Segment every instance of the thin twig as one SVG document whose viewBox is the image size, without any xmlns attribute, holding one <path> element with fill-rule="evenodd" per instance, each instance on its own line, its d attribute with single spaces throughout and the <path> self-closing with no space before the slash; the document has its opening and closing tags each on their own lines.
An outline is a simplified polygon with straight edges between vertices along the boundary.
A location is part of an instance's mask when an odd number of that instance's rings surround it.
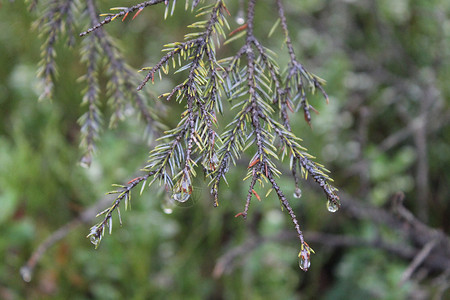
<svg viewBox="0 0 450 300">
<path fill-rule="evenodd" d="M 409 266 L 404 272 L 401 277 L 401 279 L 398 286 L 402 286 L 405 282 L 409 280 L 415 271 L 423 262 L 430 254 L 430 253 L 436 245 L 437 243 L 437 239 L 432 239 L 434 240 L 431 240 L 425 245 L 421 251 L 417 253 L 417 254 Z"/>
<path fill-rule="evenodd" d="M 77 217 L 71 221 L 67 223 L 55 231 L 42 242 L 39 245 L 27 261 L 25 265 L 20 268 L 20 273 L 24 281 L 29 282 L 31 281 L 35 268 L 40 261 L 42 257 L 48 250 L 51 247 L 65 237 L 80 225 L 86 223 L 90 223 L 95 217 L 98 211 L 103 208 L 111 202 L 111 197 L 106 197 L 101 199 L 95 204 L 88 208 L 84 211 Z"/>
</svg>

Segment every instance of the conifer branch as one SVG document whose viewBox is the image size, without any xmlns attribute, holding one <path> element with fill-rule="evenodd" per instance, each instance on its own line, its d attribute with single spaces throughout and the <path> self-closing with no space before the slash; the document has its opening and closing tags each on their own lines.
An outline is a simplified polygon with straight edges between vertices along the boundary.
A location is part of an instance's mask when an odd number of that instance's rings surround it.
<svg viewBox="0 0 450 300">
<path fill-rule="evenodd" d="M 312 250 L 303 239 L 298 221 L 287 199 L 277 185 L 273 174 L 280 175 L 272 159 L 278 159 L 276 152 L 271 150 L 272 144 L 275 138 L 269 131 L 274 130 L 277 137 L 282 141 L 282 157 L 289 154 L 291 158 L 291 167 L 294 177 L 296 189 L 296 197 L 300 197 L 299 179 L 296 170 L 297 166 L 305 179 L 310 173 L 313 178 L 322 188 L 327 196 L 329 211 L 335 211 L 340 206 L 336 190 L 330 183 L 331 179 L 326 175 L 327 169 L 311 160 L 312 156 L 299 144 L 301 140 L 292 134 L 287 111 L 292 93 L 300 90 L 306 102 L 306 95 L 302 82 L 300 88 L 291 86 L 293 82 L 291 78 L 296 72 L 301 71 L 300 80 L 307 80 L 316 87 L 321 85 L 315 76 L 307 72 L 297 61 L 289 38 L 286 39 L 291 57 L 291 66 L 285 81 L 285 89 L 281 88 L 281 83 L 278 68 L 265 49 L 253 34 L 255 1 L 250 0 L 247 13 L 247 23 L 243 27 L 246 31 L 246 42 L 236 55 L 226 60 L 229 64 L 226 69 L 225 76 L 227 80 L 228 95 L 233 99 L 248 95 L 248 101 L 243 100 L 235 106 L 241 106 L 240 115 L 249 120 L 252 126 L 252 139 L 247 138 L 246 143 L 251 144 L 256 143 L 256 152 L 249 165 L 249 170 L 246 178 L 252 177 L 244 211 L 236 215 L 246 217 L 253 194 L 259 198 L 254 190 L 254 186 L 257 181 L 261 183 L 261 176 L 269 179 L 282 204 L 287 210 L 296 228 L 301 244 L 301 250 L 299 254 L 301 268 L 306 271 L 309 267 L 309 255 Z M 237 131 L 226 131 L 221 139 L 227 141 L 228 151 L 220 152 L 228 155 L 229 147 L 236 139 L 234 135 Z M 272 118 L 274 111 L 270 103 L 279 103 L 280 118 L 283 124 L 279 123 Z M 220 180 L 224 175 L 219 167 L 219 173 L 213 186 L 213 194 L 216 198 Z M 280 8 L 280 14 L 287 37 L 287 29 L 283 11 Z M 246 66 L 241 69 L 240 60 L 244 55 L 247 61 Z M 309 106 L 305 106 L 305 115 L 309 113 Z M 310 122 L 309 114 L 305 121 Z M 247 88 L 241 83 L 247 82 Z M 238 123 L 237 118 L 231 123 Z M 237 151 L 243 151 L 242 147 Z"/>
<path fill-rule="evenodd" d="M 282 175 L 276 164 L 288 156 L 296 190 L 294 197 L 299 198 L 301 194 L 299 183 L 301 175 L 306 180 L 309 174 L 326 194 L 328 209 L 335 212 L 339 207 L 339 198 L 326 169 L 315 160 L 301 144 L 302 140 L 292 132 L 289 115 L 302 108 L 306 122 L 311 126 L 311 111 L 317 111 L 308 101 L 308 94 L 320 90 L 328 103 L 328 97 L 323 88 L 324 80 L 309 72 L 297 59 L 288 30 L 284 9 L 281 0 L 275 0 L 290 59 L 285 73 L 281 72 L 272 52 L 254 35 L 256 0 L 248 0 L 246 23 L 231 32 L 229 42 L 245 37 L 242 47 L 232 57 L 217 59 L 216 48 L 220 48 L 222 40 L 227 38 L 224 27 L 229 27 L 225 15 L 230 14 L 222 0 L 211 0 L 212 4 L 198 9 L 197 17 L 206 18 L 189 25 L 199 31 L 185 34 L 184 41 L 170 43 L 164 46 L 165 53 L 154 66 L 140 69 L 148 72 L 139 84 L 136 80 L 136 74 L 127 64 L 113 40 L 104 30 L 103 26 L 119 18 L 125 19 L 130 13 L 134 13 L 133 19 L 147 7 L 163 3 L 166 7 L 164 18 L 168 15 L 170 5 L 175 8 L 176 0 L 150 0 L 128 7 L 111 8 L 120 12 L 100 15 L 106 17 L 101 21 L 98 16 L 94 0 L 86 0 L 85 9 L 91 26 L 79 36 L 86 36 L 82 48 L 82 60 L 87 66 L 86 74 L 83 78 L 87 85 L 83 100 L 88 109 L 80 119 L 82 144 L 85 149 L 84 163 L 89 164 L 101 129 L 100 93 L 97 74 L 103 57 L 105 57 L 109 80 L 107 86 L 108 105 L 113 111 L 109 122 L 111 127 L 124 118 L 124 110 L 133 104 L 148 127 L 154 130 L 162 129 L 155 112 L 147 106 L 143 91 L 148 82 L 154 83 L 156 77 L 169 73 L 171 65 L 175 72 L 185 74 L 185 79 L 159 98 L 178 101 L 185 108 L 178 123 L 173 129 L 165 131 L 158 144 L 150 152 L 143 176 L 135 178 L 111 193 L 117 195 L 112 205 L 99 214 L 104 216 L 101 222 L 92 227 L 88 236 L 97 247 L 108 227 L 111 232 L 113 212 L 117 212 L 121 223 L 119 206 L 124 199 L 126 209 L 130 202 L 131 191 L 142 182 L 142 190 L 156 181 L 171 195 L 173 201 L 184 202 L 191 197 L 193 181 L 199 168 L 209 180 L 214 207 L 218 205 L 220 183 L 225 180 L 231 164 L 235 164 L 244 152 L 253 151 L 245 178 L 250 180 L 243 211 L 236 215 L 246 219 L 253 196 L 262 201 L 256 187 L 257 182 L 262 188 L 267 183 L 291 218 L 300 241 L 299 264 L 304 271 L 308 270 L 312 250 L 305 241 L 297 218 L 289 200 L 279 186 L 276 178 Z M 225 130 L 219 135 L 217 115 L 223 113 L 222 93 L 236 111 L 232 120 L 225 126 Z M 57 30 L 49 30 L 44 61 L 49 70 L 46 74 L 52 75 L 53 55 L 51 51 Z M 186 0 L 186 10 L 190 2 L 193 10 L 201 0 Z M 67 4 L 71 1 L 53 0 L 57 4 Z"/>
<path fill-rule="evenodd" d="M 161 128 L 161 124 L 157 123 L 158 118 L 155 113 L 145 102 L 143 96 L 134 89 L 137 79 L 136 73 L 126 64 L 119 50 L 115 46 L 111 37 L 100 28 L 91 35 L 86 38 L 83 44 L 81 53 L 83 62 L 87 64 L 87 73 L 82 78 L 88 85 L 83 102 L 88 105 L 88 110 L 79 120 L 81 128 L 81 145 L 85 152 L 81 160 L 82 165 L 89 167 L 92 160 L 92 156 L 95 151 L 95 143 L 99 137 L 99 133 L 102 127 L 102 123 L 101 113 L 99 109 L 100 103 L 100 99 L 98 83 L 98 74 L 97 70 L 103 57 L 106 57 L 107 70 L 110 76 L 110 79 L 107 85 L 107 91 L 110 96 L 109 103 L 113 110 L 109 124 L 111 126 L 115 126 L 117 122 L 124 119 L 124 110 L 130 106 L 125 99 L 132 99 L 132 103 L 137 109 L 141 117 L 147 126 L 146 131 L 151 135 L 158 135 L 157 131 Z M 94 0 L 86 0 L 86 11 L 92 25 L 93 24 L 98 24 L 98 18 Z"/>
<path fill-rule="evenodd" d="M 282 0 L 276 0 L 280 21 L 285 37 L 285 41 L 290 57 L 290 64 L 288 69 L 283 94 L 288 98 L 282 98 L 285 100 L 281 104 L 282 119 L 287 119 L 286 106 L 292 107 L 291 102 L 295 102 L 299 100 L 296 111 L 300 108 L 302 108 L 304 112 L 304 118 L 311 127 L 311 110 L 317 113 L 317 110 L 308 102 L 306 94 L 306 89 L 308 89 L 314 94 L 316 87 L 320 91 L 328 104 L 329 100 L 328 96 L 322 86 L 326 82 L 317 76 L 307 71 L 301 63 L 297 59 L 293 48 L 291 39 L 289 34 Z"/>
<path fill-rule="evenodd" d="M 120 8 L 117 9 L 122 9 L 122 11 L 118 13 L 114 14 L 107 14 L 106 18 L 102 21 L 98 21 L 91 27 L 85 31 L 79 34 L 80 37 L 84 36 L 90 33 L 111 22 L 118 18 L 122 17 L 126 18 L 127 17 L 129 13 L 137 12 L 135 16 L 143 10 L 144 8 L 164 2 L 168 3 L 168 0 L 149 0 L 151 1 L 146 1 L 135 5 L 130 7 L 126 7 Z"/>
<path fill-rule="evenodd" d="M 257 182 L 263 186 L 263 180 L 268 180 L 283 206 L 291 217 L 301 244 L 299 256 L 300 267 L 306 271 L 309 267 L 311 249 L 304 240 L 299 223 L 289 201 L 276 183 L 275 177 L 281 174 L 273 160 L 280 160 L 273 143 L 277 137 L 282 145 L 282 157 L 291 156 L 291 166 L 297 193 L 299 189 L 298 167 L 305 179 L 309 173 L 325 192 L 330 206 L 334 209 L 339 207 L 339 199 L 325 168 L 312 160 L 312 156 L 299 144 L 301 140 L 292 133 L 287 110 L 293 111 L 291 96 L 295 99 L 301 98 L 300 103 L 304 110 L 305 120 L 310 123 L 309 110 L 311 106 L 307 105 L 305 83 L 309 83 L 309 88 L 313 93 L 315 88 L 323 91 L 319 78 L 308 72 L 297 62 L 287 30 L 286 22 L 281 2 L 277 1 L 283 29 L 287 37 L 286 41 L 291 59 L 288 71 L 283 80 L 275 61 L 253 34 L 256 0 L 250 0 L 247 12 L 247 24 L 241 28 L 245 31 L 245 43 L 234 56 L 218 61 L 215 57 L 215 45 L 212 41 L 212 33 L 224 35 L 221 25 L 225 19 L 222 11 L 227 11 L 222 1 L 217 1 L 211 10 L 204 10 L 211 12 L 208 20 L 194 23 L 191 27 L 204 28 L 202 32 L 186 34 L 184 42 L 175 42 L 165 46 L 167 53 L 151 68 L 143 68 L 149 71 L 137 89 L 141 90 L 151 80 L 153 84 L 155 75 L 168 74 L 171 60 L 174 65 L 179 65 L 177 72 L 187 71 L 187 79 L 182 83 L 177 85 L 168 93 L 161 95 L 169 100 L 176 96 L 177 102 L 184 102 L 186 108 L 177 127 L 167 132 L 163 138 L 169 142 L 156 146 L 150 154 L 149 161 L 144 170 L 148 173 L 145 178 L 154 177 L 150 184 L 158 178 L 175 201 L 184 202 L 189 198 L 192 191 L 192 182 L 198 162 L 202 163 L 205 174 L 211 178 L 210 184 L 215 207 L 218 205 L 218 193 L 221 180 L 225 180 L 231 162 L 240 157 L 242 152 L 254 144 L 256 148 L 254 156 L 250 162 L 246 178 L 251 178 L 244 211 L 236 215 L 246 218 L 253 195 L 261 200 L 254 188 Z M 232 108 L 241 108 L 219 139 L 222 145 L 216 150 L 214 141 L 218 136 L 211 124 L 216 124 L 215 114 L 223 112 L 220 97 L 220 89 L 224 89 L 230 101 L 239 100 Z M 272 118 L 275 112 L 272 103 L 278 103 L 279 116 L 282 124 Z M 246 64 L 241 66 L 241 57 L 246 57 Z M 117 202 L 108 210 L 113 211 Z M 181 61 L 190 61 L 183 65 Z M 100 233 L 97 226 L 95 232 Z"/>
<path fill-rule="evenodd" d="M 130 204 L 131 200 L 131 190 L 141 182 L 143 181 L 145 182 L 148 178 L 154 174 L 154 172 L 150 172 L 143 176 L 136 178 L 131 181 L 126 185 L 119 186 L 121 189 L 114 191 L 108 193 L 111 194 L 118 194 L 117 198 L 114 201 L 112 206 L 99 213 L 97 216 L 105 215 L 104 219 L 100 222 L 92 227 L 87 237 L 90 238 L 91 241 L 97 248 L 99 244 L 105 233 L 106 228 L 108 228 L 111 235 L 112 229 L 112 215 L 114 211 L 117 211 L 118 213 L 120 223 L 122 223 L 121 219 L 119 206 L 122 200 L 125 200 L 125 209 L 127 209 Z"/>
<path fill-rule="evenodd" d="M 57 69 L 55 61 L 56 53 L 55 44 L 66 31 L 69 38 L 69 45 L 73 44 L 73 18 L 72 14 L 74 9 L 72 0 L 52 0 L 48 5 L 42 17 L 34 24 L 36 28 L 39 28 L 41 36 L 45 37 L 45 41 L 41 47 L 41 60 L 39 64 L 38 76 L 41 80 L 43 85 L 43 93 L 39 96 L 39 100 L 52 98 L 54 84 L 54 80 L 57 75 Z"/>
<path fill-rule="evenodd" d="M 99 108 L 99 88 L 97 76 L 98 62 L 98 50 L 95 36 L 89 36 L 84 42 L 84 52 L 82 52 L 82 61 L 87 64 L 87 68 L 86 75 L 81 78 L 86 82 L 87 87 L 83 97 L 82 105 L 87 105 L 88 109 L 79 119 L 81 135 L 81 141 L 80 145 L 85 151 L 81 161 L 83 165 L 89 166 L 92 161 L 92 157 L 96 149 L 95 143 L 98 139 L 102 124 L 102 117 Z"/>
</svg>

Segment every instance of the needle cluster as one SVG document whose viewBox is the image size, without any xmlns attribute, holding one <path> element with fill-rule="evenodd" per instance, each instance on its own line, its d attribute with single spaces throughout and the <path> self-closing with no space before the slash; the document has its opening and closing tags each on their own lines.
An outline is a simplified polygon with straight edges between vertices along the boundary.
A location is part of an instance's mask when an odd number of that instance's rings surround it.
<svg viewBox="0 0 450 300">
<path fill-rule="evenodd" d="M 262 200 L 255 187 L 268 185 L 268 194 L 273 191 L 292 220 L 300 242 L 299 265 L 305 272 L 309 267 L 311 249 L 304 240 L 300 225 L 288 198 L 277 182 L 281 174 L 278 166 L 285 158 L 289 159 L 296 189 L 295 198 L 302 196 L 299 184 L 300 178 L 312 177 L 326 194 L 328 211 L 335 211 L 340 207 L 339 197 L 326 168 L 316 162 L 302 145 L 302 140 L 292 132 L 288 114 L 302 110 L 306 123 L 311 124 L 311 111 L 317 112 L 307 99 L 318 90 L 328 103 L 328 97 L 323 88 L 324 80 L 309 72 L 296 57 L 289 34 L 282 0 L 274 0 L 290 60 L 286 67 L 280 68 L 272 51 L 264 46 L 254 33 L 256 0 L 248 0 L 245 24 L 227 34 L 230 29 L 227 18 L 230 14 L 223 0 L 216 0 L 198 9 L 199 0 L 186 1 L 186 8 L 196 9 L 196 16 L 201 19 L 188 27 L 197 31 L 186 34 L 184 40 L 168 44 L 162 49 L 165 53 L 155 65 L 141 70 L 147 72 L 145 78 L 138 85 L 132 86 L 134 74 L 121 58 L 120 53 L 103 30 L 103 26 L 117 19 L 125 20 L 131 13 L 135 19 L 145 8 L 160 4 L 166 6 L 164 18 L 174 12 L 176 0 L 150 0 L 128 7 L 113 8 L 119 12 L 106 14 L 102 22 L 98 19 L 94 0 L 86 0 L 86 11 L 91 22 L 91 27 L 79 35 L 84 37 L 83 60 L 88 68 L 84 78 L 87 86 L 83 100 L 88 109 L 80 119 L 83 144 L 86 150 L 86 162 L 90 162 L 102 120 L 98 107 L 99 91 L 97 76 L 99 58 L 106 55 L 110 76 L 108 90 L 110 94 L 109 104 L 114 108 L 111 120 L 112 124 L 121 119 L 126 100 L 131 95 L 145 120 L 151 127 L 156 117 L 147 109 L 142 92 L 148 83 L 154 83 L 156 78 L 168 74 L 171 68 L 177 73 L 185 74 L 185 79 L 159 98 L 176 101 L 185 108 L 176 127 L 168 130 L 158 139 L 159 143 L 151 150 L 143 175 L 130 181 L 111 193 L 117 195 L 112 205 L 101 213 L 103 220 L 91 228 L 90 239 L 97 247 L 107 228 L 112 229 L 112 214 L 116 211 L 120 215 L 120 203 L 124 200 L 127 208 L 130 200 L 131 191 L 142 183 L 142 190 L 157 181 L 171 196 L 174 201 L 184 202 L 191 196 L 193 179 L 197 176 L 197 172 L 203 172 L 210 184 L 213 206 L 219 206 L 219 191 L 232 165 L 243 159 L 243 153 L 250 154 L 247 173 L 248 191 L 244 207 L 236 216 L 247 217 L 252 199 Z M 225 43 L 239 43 L 243 44 L 233 56 L 222 58 L 218 57 L 218 49 Z M 219 124 L 217 115 L 224 112 L 224 100 L 231 104 L 234 117 L 228 124 Z M 46 49 L 43 62 L 51 61 L 52 53 Z"/>
</svg>

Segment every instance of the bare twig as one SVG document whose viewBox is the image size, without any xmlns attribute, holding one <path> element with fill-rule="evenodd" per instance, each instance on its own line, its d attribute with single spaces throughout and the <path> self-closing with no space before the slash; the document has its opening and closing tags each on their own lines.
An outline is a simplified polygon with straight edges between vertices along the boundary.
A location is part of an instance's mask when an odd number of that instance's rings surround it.
<svg viewBox="0 0 450 300">
<path fill-rule="evenodd" d="M 111 197 L 106 197 L 101 199 L 95 204 L 88 208 L 84 211 L 77 217 L 64 225 L 55 231 L 48 237 L 42 242 L 39 245 L 27 261 L 25 265 L 20 268 L 20 273 L 24 281 L 29 282 L 31 281 L 34 270 L 36 266 L 47 251 L 51 247 L 65 237 L 80 225 L 86 223 L 90 223 L 95 217 L 98 211 L 103 208 L 111 202 Z"/>
<path fill-rule="evenodd" d="M 415 271 L 424 261 L 430 254 L 430 253 L 436 245 L 438 240 L 434 239 L 428 242 L 423 248 L 415 257 L 409 266 L 404 272 L 399 283 L 399 285 L 403 285 L 405 282 L 409 280 Z"/>
</svg>

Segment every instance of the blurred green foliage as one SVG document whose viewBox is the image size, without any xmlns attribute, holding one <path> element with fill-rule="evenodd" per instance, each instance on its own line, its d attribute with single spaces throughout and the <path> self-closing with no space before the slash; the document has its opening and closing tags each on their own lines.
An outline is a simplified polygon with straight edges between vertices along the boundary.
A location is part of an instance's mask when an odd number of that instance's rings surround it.
<svg viewBox="0 0 450 300">
<path fill-rule="evenodd" d="M 165 214 L 161 208 L 165 195 L 153 187 L 139 196 L 135 191 L 131 211 L 122 211 L 123 228 L 115 218 L 112 237 L 107 236 L 96 251 L 85 237 L 91 224 L 83 224 L 54 246 L 43 256 L 30 283 L 22 282 L 18 271 L 42 240 L 102 197 L 112 183 L 127 182 L 145 162 L 149 148 L 143 136 L 144 128 L 133 116 L 113 130 L 104 131 L 98 151 L 90 170 L 77 165 L 81 156 L 77 120 L 83 111 L 80 107 L 82 85 L 76 80 L 85 72 L 76 51 L 80 43 L 80 37 L 72 50 L 62 41 L 57 43 L 58 77 L 53 101 L 36 101 L 41 92 L 36 76 L 41 42 L 31 24 L 39 15 L 42 7 L 31 13 L 22 1 L 5 1 L 0 4 L 0 233 L 0 299 L 274 299 L 405 299 L 414 294 L 428 298 L 436 293 L 432 280 L 410 281 L 399 287 L 400 278 L 409 262 L 375 248 L 332 248 L 322 244 L 310 244 L 315 250 L 310 271 L 304 274 L 298 267 L 296 257 L 298 251 L 295 238 L 268 241 L 246 252 L 233 263 L 231 272 L 217 278 L 212 275 L 217 262 L 221 256 L 257 237 L 281 236 L 291 229 L 290 219 L 280 209 L 278 200 L 273 195 L 252 206 L 246 222 L 232 217 L 243 208 L 247 190 L 240 179 L 246 168 L 242 165 L 228 175 L 229 188 L 221 190 L 221 205 L 213 210 L 206 185 L 199 179 L 195 200 L 187 207 L 176 207 L 173 214 Z M 329 105 L 316 101 L 320 115 L 313 116 L 312 131 L 301 116 L 291 115 L 294 132 L 304 139 L 306 145 L 332 172 L 337 187 L 363 201 L 383 208 L 393 193 L 403 191 L 407 196 L 407 207 L 436 227 L 448 231 L 450 216 L 449 190 L 450 174 L 450 129 L 448 125 L 450 97 L 450 2 L 445 0 L 359 1 L 304 1 L 286 0 L 289 26 L 298 55 L 309 69 L 327 80 L 327 92 L 332 97 Z M 181 39 L 193 16 L 180 7 L 172 18 L 162 21 L 163 8 L 147 8 L 135 21 L 110 23 L 106 28 L 117 41 L 129 64 L 137 69 L 156 62 L 165 43 Z M 370 239 L 380 235 L 399 241 L 395 234 L 370 222 L 358 221 L 339 213 L 331 215 L 325 209 L 325 197 L 305 184 L 302 198 L 293 205 L 305 231 L 334 233 Z M 411 124 L 422 116 L 426 125 L 426 199 L 419 199 L 418 164 L 422 155 Z M 275 20 L 272 1 L 266 1 L 257 13 L 257 36 L 266 37 Z M 279 56 L 280 62 L 287 61 L 281 33 L 266 42 Z M 164 92 L 180 78 L 173 76 L 154 85 L 155 94 Z M 134 1 L 99 1 L 100 10 L 106 12 L 110 7 L 132 5 Z M 238 11 L 238 1 L 228 1 L 232 16 L 229 23 L 238 26 L 233 20 Z M 293 183 L 287 173 L 281 187 L 293 193 Z M 180 114 L 181 108 L 169 102 L 170 116 Z M 387 139 L 402 130 L 407 132 L 389 145 Z M 176 124 L 176 118 L 168 117 L 162 120 L 170 127 Z M 220 51 L 229 52 L 238 46 L 232 44 Z M 87 24 L 78 24 L 80 31 L 87 28 Z"/>
</svg>

